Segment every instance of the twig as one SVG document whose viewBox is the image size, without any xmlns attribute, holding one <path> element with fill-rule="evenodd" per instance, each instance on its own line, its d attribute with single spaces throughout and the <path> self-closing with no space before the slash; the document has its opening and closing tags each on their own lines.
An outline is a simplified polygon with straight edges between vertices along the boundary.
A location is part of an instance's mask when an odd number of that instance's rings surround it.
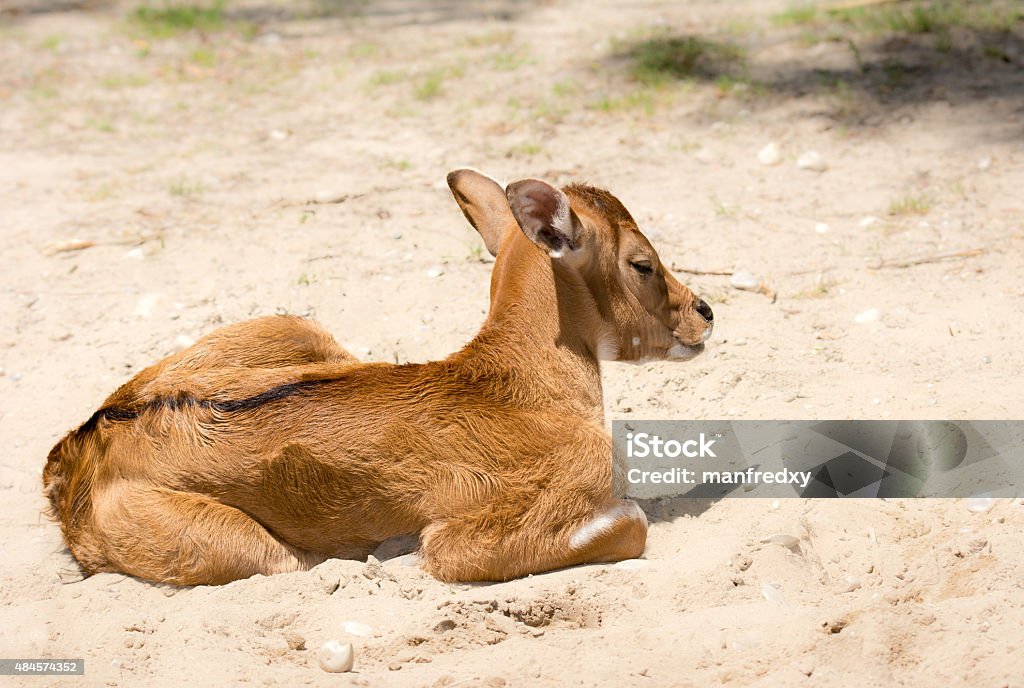
<svg viewBox="0 0 1024 688">
<path fill-rule="evenodd" d="M 872 269 L 901 268 L 905 268 L 925 264 L 935 263 L 963 258 L 975 257 L 985 253 L 985 248 L 978 248 L 974 249 L 968 249 L 949 253 L 935 254 L 908 259 L 895 261 L 882 261 L 876 265 L 872 266 Z"/>
<path fill-rule="evenodd" d="M 691 268 L 679 267 L 673 263 L 671 267 L 672 271 L 701 276 L 731 276 L 734 272 L 734 270 L 706 270 Z"/>
</svg>

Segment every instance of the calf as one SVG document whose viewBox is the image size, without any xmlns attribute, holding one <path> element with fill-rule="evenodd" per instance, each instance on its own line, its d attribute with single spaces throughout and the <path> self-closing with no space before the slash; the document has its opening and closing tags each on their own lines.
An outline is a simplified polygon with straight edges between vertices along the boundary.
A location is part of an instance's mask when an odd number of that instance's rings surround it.
<svg viewBox="0 0 1024 688">
<path fill-rule="evenodd" d="M 84 425 L 66 435 L 50 452 L 42 480 L 68 547 L 86 572 L 119 571 L 150 580 L 184 584 L 218 584 L 250 576 L 306 569 L 330 557 L 363 558 L 390 536 L 419 533 L 423 566 L 440 580 L 501 580 L 587 562 L 607 562 L 640 556 L 644 549 L 648 521 L 636 503 L 612 496 L 611 440 L 604 429 L 599 360 L 688 359 L 698 354 L 712 331 L 712 310 L 670 274 L 621 202 L 606 191 L 579 184 L 559 189 L 535 178 L 514 182 L 505 189 L 475 170 L 459 169 L 447 179 L 460 208 L 495 257 L 489 314 L 478 336 L 444 361 L 399 365 L 358 362 L 314 322 L 279 315 L 225 327 L 143 371 L 112 394 Z"/>
</svg>

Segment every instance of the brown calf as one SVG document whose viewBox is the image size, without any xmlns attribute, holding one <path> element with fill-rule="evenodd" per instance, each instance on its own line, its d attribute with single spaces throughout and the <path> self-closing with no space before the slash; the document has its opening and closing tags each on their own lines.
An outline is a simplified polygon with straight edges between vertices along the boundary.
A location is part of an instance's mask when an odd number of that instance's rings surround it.
<svg viewBox="0 0 1024 688">
<path fill-rule="evenodd" d="M 455 198 L 496 259 L 492 277 L 490 313 L 480 332 L 464 349 L 439 362 L 399 365 L 358 362 L 314 322 L 290 317 L 267 317 L 223 328 L 140 373 L 114 393 L 84 425 L 66 435 L 50 452 L 43 476 L 46 493 L 69 548 L 86 572 L 119 571 L 150 580 L 187 584 L 218 584 L 248 576 L 306 569 L 329 557 L 363 558 L 388 537 L 419 532 L 423 567 L 442 580 L 501 580 L 581 563 L 616 561 L 643 553 L 648 522 L 636 503 L 613 498 L 610 438 L 604 429 L 599 360 L 688 359 L 700 352 L 712 328 L 712 310 L 670 275 L 621 202 L 603 190 L 575 184 L 560 190 L 534 178 L 513 183 L 506 190 L 480 173 L 463 168 L 447 177 Z"/>
</svg>

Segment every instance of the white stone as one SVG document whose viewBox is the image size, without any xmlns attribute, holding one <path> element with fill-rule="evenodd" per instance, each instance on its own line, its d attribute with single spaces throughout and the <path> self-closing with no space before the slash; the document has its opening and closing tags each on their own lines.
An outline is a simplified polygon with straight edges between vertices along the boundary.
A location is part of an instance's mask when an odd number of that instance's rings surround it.
<svg viewBox="0 0 1024 688">
<path fill-rule="evenodd" d="M 353 621 L 346 621 L 341 624 L 341 628 L 348 634 L 360 637 L 369 637 L 372 635 L 372 631 L 371 627 L 365 624 Z"/>
<path fill-rule="evenodd" d="M 967 507 L 969 511 L 976 513 L 986 513 L 994 506 L 995 500 L 989 497 L 973 497 L 968 499 L 967 500 Z"/>
<path fill-rule="evenodd" d="M 789 606 L 789 602 L 781 590 L 778 583 L 766 582 L 762 584 L 762 594 L 765 599 L 780 606 Z"/>
<path fill-rule="evenodd" d="M 767 166 L 773 166 L 779 164 L 782 159 L 779 148 L 775 142 L 770 142 L 758 152 L 757 157 L 761 164 Z"/>
<path fill-rule="evenodd" d="M 799 156 L 796 163 L 799 169 L 822 172 L 828 169 L 828 164 L 820 153 L 810 149 Z"/>
<path fill-rule="evenodd" d="M 856 315 L 853 321 L 860 324 L 864 324 L 877 321 L 882 316 L 878 308 L 870 308 Z"/>
<path fill-rule="evenodd" d="M 694 153 L 694 158 L 701 163 L 708 164 L 714 162 L 716 158 L 713 152 L 709 148 L 703 147 Z"/>
<path fill-rule="evenodd" d="M 730 278 L 730 285 L 737 289 L 746 290 L 755 290 L 759 288 L 761 284 L 760 278 L 753 274 L 747 271 L 735 271 Z"/>
<path fill-rule="evenodd" d="M 354 662 L 354 653 L 352 645 L 348 643 L 343 644 L 335 640 L 329 640 L 322 645 L 317 654 L 317 658 L 320 666 L 325 672 L 336 673 L 347 672 L 352 670 Z"/>
<path fill-rule="evenodd" d="M 160 295 L 155 293 L 147 293 L 139 297 L 134 310 L 134 314 L 139 317 L 146 318 L 152 317 L 154 309 L 160 299 Z"/>
<path fill-rule="evenodd" d="M 178 352 L 188 348 L 195 344 L 195 340 L 191 337 L 183 334 L 177 336 L 174 341 L 174 351 Z"/>
</svg>

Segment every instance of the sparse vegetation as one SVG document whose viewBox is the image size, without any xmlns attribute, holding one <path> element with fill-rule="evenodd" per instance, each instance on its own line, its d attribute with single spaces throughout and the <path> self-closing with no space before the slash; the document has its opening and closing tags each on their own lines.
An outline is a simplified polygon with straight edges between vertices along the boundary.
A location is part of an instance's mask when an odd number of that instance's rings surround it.
<svg viewBox="0 0 1024 688">
<path fill-rule="evenodd" d="M 461 78 L 465 72 L 465 66 L 460 63 L 458 64 L 435 68 L 428 71 L 421 76 L 416 85 L 413 94 L 417 100 L 431 100 L 442 94 L 444 81 L 448 78 Z"/>
<path fill-rule="evenodd" d="M 645 85 L 660 86 L 671 80 L 685 79 L 697 76 L 707 78 L 731 73 L 743 64 L 744 53 L 737 45 L 694 36 L 660 35 L 638 41 L 627 47 L 624 53 L 632 59 L 631 76 Z"/>
<path fill-rule="evenodd" d="M 605 112 L 616 112 L 640 109 L 648 115 L 653 114 L 656 102 L 655 97 L 650 89 L 644 88 L 632 91 L 621 96 L 615 96 L 604 94 L 589 104 L 590 108 Z"/>
<path fill-rule="evenodd" d="M 812 5 L 802 5 L 792 7 L 772 16 L 772 21 L 775 25 L 782 26 L 802 26 L 814 23 L 818 18 L 818 8 Z"/>
<path fill-rule="evenodd" d="M 502 52 L 495 55 L 492 61 L 494 68 L 500 71 L 513 71 L 529 62 L 529 58 L 521 51 L 514 51 L 510 52 Z"/>
<path fill-rule="evenodd" d="M 105 89 L 116 90 L 127 88 L 136 88 L 146 85 L 149 81 L 144 77 L 137 74 L 115 74 L 105 76 L 99 82 Z"/>
<path fill-rule="evenodd" d="M 711 195 L 711 200 L 716 216 L 723 218 L 727 218 L 731 219 L 737 217 L 738 213 L 738 209 L 736 206 L 727 204 L 715 195 Z"/>
<path fill-rule="evenodd" d="M 429 100 L 435 98 L 441 94 L 445 75 L 444 71 L 435 69 L 430 71 L 425 74 L 415 88 L 414 95 L 418 100 Z"/>
<path fill-rule="evenodd" d="M 408 74 L 400 71 L 393 71 L 384 70 L 376 72 L 369 80 L 367 84 L 371 87 L 384 86 L 394 84 L 409 79 Z"/>
<path fill-rule="evenodd" d="M 49 51 L 55 52 L 59 51 L 64 43 L 64 39 L 63 36 L 57 35 L 52 35 L 44 39 L 40 44 L 40 48 Z"/>
<path fill-rule="evenodd" d="M 523 142 L 510 149 L 509 154 L 515 156 L 525 156 L 529 157 L 534 156 L 542 152 L 542 147 L 538 144 L 531 142 Z"/>
<path fill-rule="evenodd" d="M 797 5 L 773 16 L 773 23 L 780 26 L 823 26 L 837 22 L 848 26 L 861 33 L 880 34 L 892 33 L 944 35 L 956 28 L 987 31 L 1013 31 L 1024 19 L 1024 6 L 1012 0 L 976 0 L 972 2 L 962 2 L 955 0 L 917 0 L 913 2 L 892 3 L 826 10 L 811 4 Z"/>
<path fill-rule="evenodd" d="M 217 59 L 216 55 L 213 50 L 206 48 L 197 48 L 190 53 L 188 60 L 197 66 L 209 69 L 215 66 Z"/>
<path fill-rule="evenodd" d="M 171 182 L 168 188 L 169 192 L 172 196 L 183 197 L 191 197 L 201 194 L 206 190 L 201 181 L 191 181 L 183 177 Z"/>
<path fill-rule="evenodd" d="M 888 209 L 888 214 L 894 216 L 921 215 L 927 214 L 933 205 L 931 199 L 923 195 L 906 195 L 892 201 Z"/>
<path fill-rule="evenodd" d="M 225 0 L 214 0 L 210 5 L 189 5 L 165 4 L 157 6 L 146 4 L 139 7 L 130 15 L 131 22 L 148 35 L 159 38 L 168 37 L 190 31 L 212 32 L 225 28 Z"/>
</svg>

